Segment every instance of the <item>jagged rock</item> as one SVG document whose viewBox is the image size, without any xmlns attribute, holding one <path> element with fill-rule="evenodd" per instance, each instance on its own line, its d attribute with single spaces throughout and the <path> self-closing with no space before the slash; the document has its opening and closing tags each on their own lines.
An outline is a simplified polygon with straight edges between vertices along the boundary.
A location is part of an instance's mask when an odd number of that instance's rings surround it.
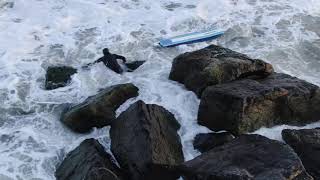
<svg viewBox="0 0 320 180">
<path fill-rule="evenodd" d="M 298 155 L 300 158 L 308 173 L 316 179 L 320 179 L 320 129 L 311 129 L 291 130 L 287 129 L 282 131 L 282 135 L 285 142 L 291 146 Z"/>
<path fill-rule="evenodd" d="M 234 137 L 231 133 L 227 132 L 224 132 L 220 133 L 210 133 L 204 134 L 206 133 L 197 134 L 194 140 L 193 144 L 194 148 L 198 150 L 203 153 L 204 152 L 208 151 L 213 148 L 224 144 L 234 139 Z"/>
<path fill-rule="evenodd" d="M 132 180 L 164 180 L 162 179 L 170 180 L 179 177 L 174 171 L 174 167 L 184 161 L 180 139 L 177 131 L 180 127 L 173 114 L 172 114 L 161 106 L 150 104 L 146 104 L 142 101 L 138 101 L 132 105 L 124 112 L 112 123 L 110 132 L 111 142 L 111 149 L 120 166 L 127 171 L 127 173 Z"/>
<path fill-rule="evenodd" d="M 237 79 L 246 77 L 251 76 L 259 76 L 264 77 L 268 75 L 274 71 L 272 65 L 258 59 L 252 59 L 247 56 L 219 46 L 212 45 L 203 49 L 192 52 L 190 52 L 180 55 L 174 59 L 171 70 L 169 78 L 172 80 L 178 81 L 186 86 L 186 88 L 194 92 L 199 96 L 201 95 L 205 88 L 211 85 L 219 84 L 229 82 Z"/>
<path fill-rule="evenodd" d="M 180 167 L 181 172 L 185 180 L 254 180 L 252 179 L 261 180 L 312 180 L 312 177 L 307 174 L 297 154 L 286 144 L 257 135 L 242 135 L 237 138 L 221 146 L 216 147 L 192 160 L 183 163 Z"/>
<path fill-rule="evenodd" d="M 208 87 L 204 92 L 202 96 L 198 114 L 198 123 L 207 127 L 215 131 L 226 130 L 236 135 L 257 130 L 263 126 L 270 127 L 281 124 L 300 125 L 320 120 L 320 90 L 318 86 L 312 84 L 294 77 L 285 74 L 275 73 L 264 79 L 257 80 L 247 79 L 235 81 L 229 83 Z"/>
<path fill-rule="evenodd" d="M 111 155 L 105 152 L 104 148 L 97 140 L 93 139 L 86 139 L 75 149 L 69 153 L 62 163 L 57 169 L 55 173 L 57 180 L 120 180 L 124 179 L 123 173 L 120 168 L 116 165 L 114 160 Z"/>
<path fill-rule="evenodd" d="M 135 70 L 145 63 L 145 61 L 132 61 L 134 62 L 130 62 L 126 63 L 126 67 L 131 71 L 134 71 Z"/>
<path fill-rule="evenodd" d="M 46 75 L 45 85 L 45 89 L 48 90 L 57 89 L 55 88 L 63 87 L 70 83 L 71 79 L 71 76 L 76 73 L 77 73 L 77 70 L 71 67 L 63 66 L 59 66 L 61 67 L 48 67 Z"/>
<path fill-rule="evenodd" d="M 15 3 L 10 1 L 1 1 L 0 4 L 0 10 L 5 9 L 9 9 L 10 7 L 10 9 L 14 7 Z"/>
<path fill-rule="evenodd" d="M 94 127 L 101 128 L 105 126 L 110 124 L 115 118 L 115 112 L 118 107 L 130 98 L 138 96 L 138 88 L 130 83 L 128 84 L 122 84 L 109 87 L 103 90 L 96 95 L 88 98 L 82 103 L 71 108 L 62 114 L 61 121 L 71 129 L 76 132 L 83 133 L 88 132 Z"/>
</svg>

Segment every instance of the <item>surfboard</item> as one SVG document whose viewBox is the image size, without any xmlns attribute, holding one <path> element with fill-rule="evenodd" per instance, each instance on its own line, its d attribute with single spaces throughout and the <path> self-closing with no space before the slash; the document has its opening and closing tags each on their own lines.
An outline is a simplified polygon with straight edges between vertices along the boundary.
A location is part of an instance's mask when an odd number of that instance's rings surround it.
<svg viewBox="0 0 320 180">
<path fill-rule="evenodd" d="M 217 38 L 225 33 L 223 32 L 225 31 L 217 30 L 212 30 L 208 31 L 198 32 L 190 33 L 173 37 L 165 39 L 160 40 L 159 45 L 163 47 L 171 47 L 183 44 L 187 44 L 201 42 Z"/>
</svg>

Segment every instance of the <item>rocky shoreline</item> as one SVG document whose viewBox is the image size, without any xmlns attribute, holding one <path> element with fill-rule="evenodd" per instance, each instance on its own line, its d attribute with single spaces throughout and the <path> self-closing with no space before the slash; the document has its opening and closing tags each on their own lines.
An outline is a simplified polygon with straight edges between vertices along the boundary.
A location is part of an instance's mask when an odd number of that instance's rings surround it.
<svg viewBox="0 0 320 180">
<path fill-rule="evenodd" d="M 93 127 L 99 128 L 110 125 L 111 150 L 115 160 L 111 157 L 95 139 L 85 140 L 76 149 L 69 153 L 61 165 L 57 167 L 56 176 L 58 180 L 95 179 L 139 180 L 146 179 L 178 179 L 180 176 L 188 180 L 209 180 L 257 179 L 261 180 L 276 179 L 304 180 L 320 179 L 319 167 L 320 160 L 316 158 L 320 151 L 320 129 L 308 130 L 286 130 L 282 132 L 284 140 L 287 144 L 272 140 L 259 135 L 247 134 L 263 127 L 270 127 L 281 124 L 302 125 L 320 120 L 320 90 L 317 86 L 286 74 L 274 72 L 272 65 L 261 60 L 251 58 L 245 55 L 219 46 L 212 45 L 206 48 L 180 55 L 174 59 L 169 79 L 182 83 L 188 89 L 192 91 L 201 99 L 198 114 L 198 123 L 214 131 L 227 131 L 223 133 L 199 134 L 194 141 L 194 147 L 200 151 L 201 155 L 189 161 L 184 162 L 180 138 L 177 132 L 180 127 L 173 114 L 161 106 L 153 104 L 146 104 L 142 101 L 138 101 L 133 104 L 116 118 L 115 113 L 116 109 L 127 100 L 138 96 L 138 88 L 131 84 L 121 84 L 104 89 L 96 95 L 89 98 L 82 103 L 71 107 L 64 112 L 61 117 L 61 122 L 74 131 L 80 133 L 90 132 Z"/>
</svg>

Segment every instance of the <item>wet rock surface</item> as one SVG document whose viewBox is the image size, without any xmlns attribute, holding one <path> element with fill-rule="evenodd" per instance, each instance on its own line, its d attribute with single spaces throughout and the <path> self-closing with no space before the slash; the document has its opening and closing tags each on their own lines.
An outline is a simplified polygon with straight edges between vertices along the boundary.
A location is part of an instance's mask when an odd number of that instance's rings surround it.
<svg viewBox="0 0 320 180">
<path fill-rule="evenodd" d="M 264 126 L 269 127 L 282 124 L 301 125 L 320 120 L 320 90 L 318 86 L 288 75 L 279 73 L 274 73 L 266 78 L 257 80 L 249 79 L 245 79 L 219 85 L 208 87 L 204 92 L 201 99 L 198 116 L 198 123 L 207 127 L 215 131 L 226 130 L 236 135 L 256 130 Z"/>
<path fill-rule="evenodd" d="M 62 163 L 57 169 L 55 175 L 58 180 L 107 180 L 105 179 L 112 180 L 120 180 L 125 179 L 123 175 L 120 168 L 116 165 L 114 160 L 111 155 L 105 152 L 104 148 L 97 140 L 93 139 L 87 139 L 82 142 L 78 147 L 69 153 Z"/>
<path fill-rule="evenodd" d="M 124 112 L 112 123 L 110 132 L 111 142 L 111 150 L 122 168 L 126 170 L 126 172 L 131 179 L 136 180 L 148 179 L 152 180 L 163 179 L 176 179 L 180 176 L 174 172 L 174 167 L 184 161 L 180 139 L 180 138 L 176 131 L 180 128 L 180 125 L 172 114 L 161 106 L 150 104 L 146 104 L 142 101 L 138 101 L 132 105 Z"/>
<path fill-rule="evenodd" d="M 205 88 L 212 85 L 224 83 L 250 76 L 255 76 L 264 77 L 268 75 L 274 71 L 272 65 L 258 59 L 252 59 L 245 55 L 219 46 L 211 45 L 203 49 L 192 52 L 190 52 L 180 55 L 174 59 L 171 70 L 169 78 L 172 80 L 177 81 L 185 85 L 187 89 L 188 89 L 194 92 L 200 97 Z"/>
<path fill-rule="evenodd" d="M 101 91 L 96 95 L 88 98 L 82 103 L 78 105 L 72 107 L 67 110 L 62 114 L 61 121 L 67 126 L 71 129 L 76 132 L 83 133 L 88 132 L 94 127 L 101 128 L 105 126 L 110 124 L 115 118 L 115 113 L 116 109 L 126 101 L 131 98 L 138 96 L 138 88 L 130 83 L 128 84 L 122 84 L 109 87 Z"/>
<path fill-rule="evenodd" d="M 224 144 L 234 139 L 234 137 L 231 133 L 225 132 L 221 132 L 223 133 L 210 133 L 204 134 L 206 133 L 197 134 L 194 140 L 193 144 L 194 148 L 198 150 L 203 153 L 204 152 L 208 151 L 213 148 Z"/>
<path fill-rule="evenodd" d="M 133 71 L 137 69 L 147 61 L 135 61 L 131 62 L 125 63 L 126 67 L 130 70 L 128 71 Z"/>
<path fill-rule="evenodd" d="M 320 179 L 320 129 L 310 129 L 292 130 L 286 129 L 282 131 L 282 136 L 285 142 L 291 146 L 298 155 L 300 158 L 308 173 L 316 179 Z"/>
<path fill-rule="evenodd" d="M 50 90 L 55 89 L 60 87 L 64 87 L 68 85 L 69 84 L 71 80 L 71 76 L 76 73 L 77 73 L 77 70 L 71 67 L 65 66 L 59 66 L 55 67 L 48 67 L 46 74 L 45 87 L 46 90 Z"/>
<path fill-rule="evenodd" d="M 251 179 L 268 180 L 272 179 L 295 180 L 301 179 L 308 180 L 312 180 L 311 176 L 307 174 L 297 154 L 286 144 L 257 135 L 241 135 L 241 136 L 221 146 L 216 147 L 192 160 L 183 163 L 180 167 L 181 172 L 186 180 L 207 180 L 211 179 L 218 180 L 253 180 Z"/>
</svg>

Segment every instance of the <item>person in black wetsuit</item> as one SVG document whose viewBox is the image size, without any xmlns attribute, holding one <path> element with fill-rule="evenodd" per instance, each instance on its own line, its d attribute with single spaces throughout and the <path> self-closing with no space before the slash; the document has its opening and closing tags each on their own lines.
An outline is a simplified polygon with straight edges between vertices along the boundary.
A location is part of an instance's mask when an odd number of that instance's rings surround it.
<svg viewBox="0 0 320 180">
<path fill-rule="evenodd" d="M 104 56 L 100 58 L 92 63 L 90 63 L 83 67 L 87 67 L 96 63 L 103 62 L 105 66 L 109 68 L 115 72 L 119 74 L 122 74 L 123 72 L 123 70 L 119 64 L 118 65 L 117 59 L 121 59 L 124 63 L 126 62 L 126 58 L 122 56 L 116 54 L 112 54 L 110 53 L 108 48 L 104 48 L 103 51 Z"/>
</svg>

